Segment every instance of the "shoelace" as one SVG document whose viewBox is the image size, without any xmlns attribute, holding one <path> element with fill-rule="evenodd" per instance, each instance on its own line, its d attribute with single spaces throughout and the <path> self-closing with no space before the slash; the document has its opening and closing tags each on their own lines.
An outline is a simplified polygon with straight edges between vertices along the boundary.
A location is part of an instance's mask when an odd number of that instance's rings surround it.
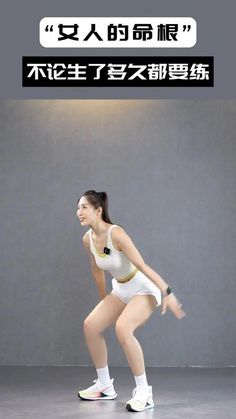
<svg viewBox="0 0 236 419">
<path fill-rule="evenodd" d="M 100 382 L 98 381 L 100 380 L 96 379 L 92 381 L 94 382 L 92 383 L 95 383 Z"/>
<path fill-rule="evenodd" d="M 98 377 L 97 379 L 93 380 L 93 384 L 94 383 L 96 384 L 95 389 L 100 390 L 98 391 L 102 390 L 101 386 L 105 386 L 99 381 Z M 111 383 L 110 385 L 112 385 L 113 381 L 111 378 Z M 108 385 L 107 387 L 106 385 L 106 388 L 110 386 Z"/>
<path fill-rule="evenodd" d="M 133 391 L 132 395 L 134 400 L 143 402 L 143 396 L 144 398 L 143 392 L 144 390 L 140 388 L 135 388 Z M 147 390 L 147 395 L 149 395 L 149 393 Z"/>
<path fill-rule="evenodd" d="M 92 381 L 94 382 L 92 383 L 95 383 L 95 385 L 89 387 L 89 388 L 93 388 L 95 390 L 101 391 L 100 390 L 101 385 L 98 379 L 96 379 Z"/>
</svg>

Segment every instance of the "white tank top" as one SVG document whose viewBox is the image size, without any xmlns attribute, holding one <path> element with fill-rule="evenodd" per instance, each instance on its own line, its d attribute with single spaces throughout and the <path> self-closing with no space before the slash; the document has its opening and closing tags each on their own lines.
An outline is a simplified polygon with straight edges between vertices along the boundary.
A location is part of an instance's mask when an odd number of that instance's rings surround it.
<svg viewBox="0 0 236 419">
<path fill-rule="evenodd" d="M 90 243 L 90 249 L 95 259 L 97 266 L 103 270 L 109 271 L 114 278 L 118 279 L 124 279 L 128 276 L 133 272 L 134 272 L 136 268 L 122 251 L 118 251 L 113 245 L 111 237 L 111 232 L 112 228 L 117 227 L 117 225 L 111 225 L 108 230 L 107 237 L 107 242 L 106 247 L 110 250 L 110 254 L 100 253 L 97 250 L 94 244 L 92 237 L 92 228 L 88 231 Z"/>
</svg>

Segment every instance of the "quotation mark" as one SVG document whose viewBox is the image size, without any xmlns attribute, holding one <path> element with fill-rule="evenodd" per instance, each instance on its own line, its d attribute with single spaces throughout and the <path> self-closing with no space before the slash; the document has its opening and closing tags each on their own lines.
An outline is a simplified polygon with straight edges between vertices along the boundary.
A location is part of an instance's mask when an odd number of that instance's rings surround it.
<svg viewBox="0 0 236 419">
<path fill-rule="evenodd" d="M 47 25 L 45 31 L 48 32 L 50 31 L 51 33 L 53 30 L 53 26 L 52 24 L 49 29 L 49 26 L 50 25 Z"/>
<path fill-rule="evenodd" d="M 187 32 L 189 32 L 191 28 L 191 25 L 183 25 L 183 32 L 187 30 Z"/>
</svg>

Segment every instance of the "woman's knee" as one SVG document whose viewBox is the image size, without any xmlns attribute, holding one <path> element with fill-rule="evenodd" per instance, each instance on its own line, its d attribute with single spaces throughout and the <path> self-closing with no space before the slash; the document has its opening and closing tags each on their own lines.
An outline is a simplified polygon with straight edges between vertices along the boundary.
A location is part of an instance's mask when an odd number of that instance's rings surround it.
<svg viewBox="0 0 236 419">
<path fill-rule="evenodd" d="M 84 334 L 87 336 L 89 336 L 100 333 L 99 332 L 97 323 L 93 318 L 93 317 L 89 315 L 85 318 L 83 326 Z"/>
<path fill-rule="evenodd" d="M 133 330 L 128 326 L 126 321 L 122 319 L 118 319 L 116 323 L 116 328 L 115 326 L 117 338 L 120 342 L 121 343 L 125 343 L 133 334 Z"/>
</svg>

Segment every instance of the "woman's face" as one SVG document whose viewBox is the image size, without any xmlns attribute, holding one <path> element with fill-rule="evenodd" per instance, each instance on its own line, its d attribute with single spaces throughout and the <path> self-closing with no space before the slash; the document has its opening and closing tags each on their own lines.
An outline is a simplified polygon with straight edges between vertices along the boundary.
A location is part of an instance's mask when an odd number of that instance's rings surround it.
<svg viewBox="0 0 236 419">
<path fill-rule="evenodd" d="M 101 211 L 100 208 L 96 209 L 92 206 L 86 198 L 86 197 L 83 196 L 79 201 L 77 211 L 77 216 L 79 219 L 82 226 L 85 226 L 90 225 L 98 218 Z"/>
</svg>

